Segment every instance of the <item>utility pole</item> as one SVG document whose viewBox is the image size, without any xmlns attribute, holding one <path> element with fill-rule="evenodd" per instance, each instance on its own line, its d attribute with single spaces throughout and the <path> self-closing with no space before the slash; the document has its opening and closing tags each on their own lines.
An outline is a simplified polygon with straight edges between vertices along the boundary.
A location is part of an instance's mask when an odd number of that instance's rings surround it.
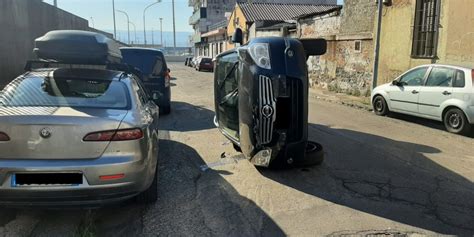
<svg viewBox="0 0 474 237">
<path fill-rule="evenodd" d="M 57 7 L 57 0 L 54 0 L 54 7 L 58 8 Z"/>
<path fill-rule="evenodd" d="M 374 60 L 373 72 L 372 89 L 376 88 L 378 77 L 379 62 L 380 48 L 381 30 L 382 24 L 382 20 L 383 12 L 382 14 L 383 8 L 383 2 L 382 0 L 378 0 L 378 12 L 377 31 L 375 48 L 374 53 L 375 51 Z"/>
<path fill-rule="evenodd" d="M 173 35 L 174 47 L 175 52 L 176 50 L 176 31 L 175 14 L 175 0 L 172 0 L 172 7 L 173 23 Z"/>
<path fill-rule="evenodd" d="M 113 19 L 114 33 L 114 37 L 116 40 L 116 25 L 115 10 L 115 5 L 114 0 L 112 0 L 113 15 Z"/>
<path fill-rule="evenodd" d="M 163 18 L 159 18 L 160 22 L 160 36 L 161 40 L 160 41 L 161 47 L 163 47 L 163 30 L 162 26 Z"/>
</svg>

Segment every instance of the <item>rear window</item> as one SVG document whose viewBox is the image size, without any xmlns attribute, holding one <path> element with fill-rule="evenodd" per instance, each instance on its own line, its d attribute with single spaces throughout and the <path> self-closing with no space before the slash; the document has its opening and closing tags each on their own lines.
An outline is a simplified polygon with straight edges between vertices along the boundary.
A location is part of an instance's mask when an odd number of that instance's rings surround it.
<svg viewBox="0 0 474 237">
<path fill-rule="evenodd" d="M 201 62 L 204 63 L 211 63 L 212 61 L 212 59 L 207 58 L 203 58 Z"/>
<path fill-rule="evenodd" d="M 453 86 L 457 88 L 464 88 L 465 86 L 465 76 L 463 71 L 459 70 L 457 70 L 455 74 L 455 80 Z"/>
<path fill-rule="evenodd" d="M 164 72 L 165 64 L 165 60 L 160 56 L 147 53 L 138 53 L 140 52 L 122 50 L 123 61 L 128 64 L 133 66 L 137 68 L 146 76 L 162 76 Z"/>
<path fill-rule="evenodd" d="M 26 78 L 18 78 L 3 89 L 0 102 L 2 106 L 13 107 L 34 107 L 38 106 L 51 107 L 77 107 L 94 108 L 117 109 L 129 109 L 129 94 L 126 86 L 123 82 L 88 79 L 54 78 L 28 77 Z"/>
</svg>

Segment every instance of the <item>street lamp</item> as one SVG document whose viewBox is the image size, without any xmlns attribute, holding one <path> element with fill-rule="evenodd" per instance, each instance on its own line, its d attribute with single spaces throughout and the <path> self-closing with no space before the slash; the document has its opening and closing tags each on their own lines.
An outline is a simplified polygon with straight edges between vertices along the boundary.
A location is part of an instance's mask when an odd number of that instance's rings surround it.
<svg viewBox="0 0 474 237">
<path fill-rule="evenodd" d="M 92 27 L 95 28 L 95 23 L 93 17 L 90 17 L 91 23 L 92 23 Z"/>
<path fill-rule="evenodd" d="M 130 44 L 130 28 L 128 23 L 131 21 L 129 21 L 129 17 L 128 15 L 125 11 L 117 10 L 115 11 L 122 13 L 126 16 L 127 20 L 128 37 L 128 44 Z"/>
<path fill-rule="evenodd" d="M 144 9 L 143 14 L 143 18 L 144 34 L 144 41 L 145 47 L 147 43 L 146 36 L 146 16 L 145 18 L 146 11 L 147 9 L 156 4 L 161 2 L 161 0 L 157 0 L 157 1 L 149 5 Z"/>
<path fill-rule="evenodd" d="M 115 4 L 114 0 L 112 0 L 113 19 L 114 33 L 114 37 L 116 40 L 116 25 L 115 10 Z"/>
<path fill-rule="evenodd" d="M 134 23 L 129 21 L 128 23 L 133 26 L 134 30 L 134 34 L 135 42 L 134 40 L 135 44 L 139 43 L 137 42 L 136 27 Z"/>
<path fill-rule="evenodd" d="M 160 41 L 161 46 L 163 49 L 163 30 L 162 26 L 163 18 L 159 18 L 160 22 L 160 36 L 161 40 Z"/>
</svg>

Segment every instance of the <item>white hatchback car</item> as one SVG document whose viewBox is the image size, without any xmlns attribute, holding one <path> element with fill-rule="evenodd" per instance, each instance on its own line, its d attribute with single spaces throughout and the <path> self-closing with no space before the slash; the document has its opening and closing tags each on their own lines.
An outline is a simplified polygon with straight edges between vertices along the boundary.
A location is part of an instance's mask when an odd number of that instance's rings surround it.
<svg viewBox="0 0 474 237">
<path fill-rule="evenodd" d="M 397 78 L 393 82 L 376 87 L 372 92 L 371 99 L 374 110 L 377 115 L 386 115 L 390 112 L 395 112 L 412 115 L 444 122 L 446 129 L 450 132 L 458 134 L 468 134 L 474 124 L 474 70 L 470 68 L 436 64 L 415 67 Z"/>
</svg>

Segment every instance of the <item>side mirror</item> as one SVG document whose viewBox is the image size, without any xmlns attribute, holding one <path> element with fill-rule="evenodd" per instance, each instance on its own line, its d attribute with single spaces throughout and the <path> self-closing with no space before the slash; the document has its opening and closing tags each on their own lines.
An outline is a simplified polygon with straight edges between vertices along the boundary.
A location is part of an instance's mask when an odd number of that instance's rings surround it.
<svg viewBox="0 0 474 237">
<path fill-rule="evenodd" d="M 396 86 L 400 86 L 404 85 L 397 80 L 393 80 L 395 81 L 392 81 L 392 85 Z"/>
<path fill-rule="evenodd" d="M 324 39 L 300 39 L 307 56 L 314 56 L 323 55 L 326 53 L 327 49 L 327 41 Z"/>
<path fill-rule="evenodd" d="M 232 37 L 232 42 L 235 43 L 239 43 L 241 46 L 243 43 L 243 33 L 241 29 L 239 28 L 237 28 L 234 33 Z"/>
</svg>

